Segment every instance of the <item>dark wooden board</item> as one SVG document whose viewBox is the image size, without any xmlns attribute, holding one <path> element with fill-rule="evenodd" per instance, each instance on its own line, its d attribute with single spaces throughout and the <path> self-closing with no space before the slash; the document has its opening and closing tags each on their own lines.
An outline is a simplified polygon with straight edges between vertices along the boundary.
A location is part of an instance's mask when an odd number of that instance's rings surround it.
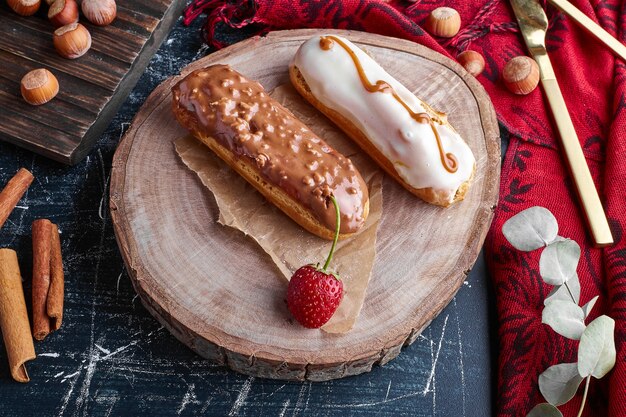
<svg viewBox="0 0 626 417">
<path fill-rule="evenodd" d="M 185 4 L 184 0 L 117 0 L 118 10 L 116 21 L 106 27 L 93 26 L 81 16 L 81 21 L 90 31 L 93 39 L 92 47 L 87 54 L 76 60 L 67 60 L 58 55 L 52 45 L 53 27 L 46 18 L 47 8 L 43 3 L 38 13 L 27 18 L 15 14 L 3 0 L 0 4 L 0 110 L 0 140 L 10 142 L 45 156 L 67 164 L 74 164 L 84 158 L 105 129 L 145 69 L 149 61 L 179 16 Z M 47 68 L 57 76 L 60 86 L 59 96 L 45 105 L 36 107 L 25 103 L 20 94 L 19 80 L 29 71 L 41 67 Z"/>
</svg>

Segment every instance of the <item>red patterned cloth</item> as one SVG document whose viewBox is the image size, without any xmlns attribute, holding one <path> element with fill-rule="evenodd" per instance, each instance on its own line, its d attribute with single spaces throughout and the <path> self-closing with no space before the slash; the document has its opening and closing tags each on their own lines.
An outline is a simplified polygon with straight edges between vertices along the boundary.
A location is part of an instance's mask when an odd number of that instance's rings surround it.
<svg viewBox="0 0 626 417">
<path fill-rule="evenodd" d="M 563 338 L 541 322 L 542 303 L 551 288 L 542 282 L 538 273 L 538 251 L 529 254 L 515 251 L 501 234 L 502 225 L 510 217 L 528 207 L 540 204 L 553 212 L 560 225 L 559 233 L 580 243 L 582 254 L 578 270 L 582 286 L 581 305 L 597 294 L 601 296 L 590 319 L 605 313 L 616 320 L 617 363 L 613 371 L 602 380 L 592 380 L 585 416 L 626 417 L 626 242 L 623 238 L 626 222 L 626 65 L 612 56 L 608 49 L 590 37 L 559 12 L 549 7 L 550 26 L 547 44 L 563 93 L 597 186 L 603 196 L 616 243 L 613 247 L 602 250 L 592 248 L 558 145 L 557 134 L 550 120 L 547 104 L 539 88 L 527 96 L 514 96 L 504 88 L 500 75 L 505 62 L 513 56 L 527 54 L 510 7 L 505 0 L 478 0 L 471 2 L 424 0 L 418 2 L 369 0 L 197 0 L 185 10 L 187 23 L 205 11 L 209 14 L 204 33 L 208 43 L 218 47 L 224 46 L 214 38 L 216 24 L 221 23 L 237 28 L 250 25 L 261 33 L 274 29 L 311 28 L 339 28 L 365 31 L 413 40 L 452 58 L 465 49 L 478 50 L 486 59 L 486 69 L 478 78 L 491 97 L 500 121 L 510 133 L 510 143 L 503 164 L 499 206 L 485 246 L 487 259 L 496 291 L 500 348 L 498 388 L 498 416 L 522 417 L 535 405 L 544 401 L 538 389 L 537 376 L 552 364 L 576 361 L 577 343 Z M 573 0 L 576 6 L 614 35 L 625 38 L 625 6 L 617 0 Z M 430 11 L 438 6 L 452 6 L 460 12 L 463 24 L 460 33 L 450 40 L 432 38 L 420 26 Z M 576 398 L 560 408 L 565 416 L 575 416 L 581 401 L 581 388 Z"/>
</svg>

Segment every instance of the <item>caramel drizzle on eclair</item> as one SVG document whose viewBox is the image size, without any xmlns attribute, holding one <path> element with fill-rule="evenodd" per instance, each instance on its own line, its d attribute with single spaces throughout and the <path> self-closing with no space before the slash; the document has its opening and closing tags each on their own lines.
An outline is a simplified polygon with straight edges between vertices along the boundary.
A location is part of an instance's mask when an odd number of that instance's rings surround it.
<svg viewBox="0 0 626 417">
<path fill-rule="evenodd" d="M 438 118 L 435 120 L 427 113 L 422 112 L 418 113 L 413 111 L 407 103 L 400 97 L 392 86 L 387 82 L 383 80 L 377 80 L 373 85 L 369 80 L 359 59 L 351 48 L 340 39 L 331 35 L 320 37 L 320 48 L 323 50 L 330 50 L 333 46 L 334 42 L 338 43 L 350 56 L 356 68 L 363 86 L 368 92 L 373 93 L 379 92 L 391 94 L 397 102 L 401 104 L 415 121 L 422 124 L 429 123 L 436 139 L 442 165 L 448 172 L 453 173 L 458 170 L 458 161 L 454 154 L 445 152 L 441 138 L 436 128 L 435 122 L 441 124 L 442 120 Z"/>
<path fill-rule="evenodd" d="M 173 88 L 174 106 L 190 115 L 193 126 L 184 126 L 212 138 L 240 158 L 246 159 L 257 168 L 263 178 L 279 187 L 313 213 L 320 223 L 331 230 L 335 227 L 335 213 L 332 204 L 328 205 L 330 195 L 334 195 L 340 204 L 341 212 L 341 233 L 354 233 L 365 223 L 365 207 L 369 197 L 366 184 L 350 160 L 330 147 L 287 109 L 267 94 L 259 83 L 247 79 L 227 65 L 215 65 L 192 72 Z"/>
</svg>

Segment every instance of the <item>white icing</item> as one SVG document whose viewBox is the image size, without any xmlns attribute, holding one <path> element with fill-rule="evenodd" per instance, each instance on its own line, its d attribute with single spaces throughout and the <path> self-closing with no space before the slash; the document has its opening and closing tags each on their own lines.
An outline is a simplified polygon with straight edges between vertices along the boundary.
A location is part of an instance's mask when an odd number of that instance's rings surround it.
<svg viewBox="0 0 626 417">
<path fill-rule="evenodd" d="M 414 188 L 433 188 L 437 193 L 446 197 L 448 202 L 452 201 L 460 185 L 470 178 L 475 164 L 475 159 L 469 147 L 459 135 L 448 126 L 436 124 L 445 153 L 452 153 L 458 161 L 458 170 L 453 173 L 446 170 L 442 163 L 436 139 L 430 124 L 417 122 L 401 104 L 389 93 L 370 93 L 363 86 L 352 58 L 336 41 L 330 50 L 323 50 L 320 46 L 320 36 L 315 36 L 300 47 L 294 59 L 294 63 L 301 73 L 315 97 L 327 107 L 339 112 L 361 130 L 381 153 L 392 162 L 399 176 Z M 337 37 L 349 46 L 359 59 L 369 82 L 373 84 L 378 80 L 387 81 L 415 113 L 426 112 L 421 100 L 395 79 L 363 51 L 345 38 Z"/>
</svg>

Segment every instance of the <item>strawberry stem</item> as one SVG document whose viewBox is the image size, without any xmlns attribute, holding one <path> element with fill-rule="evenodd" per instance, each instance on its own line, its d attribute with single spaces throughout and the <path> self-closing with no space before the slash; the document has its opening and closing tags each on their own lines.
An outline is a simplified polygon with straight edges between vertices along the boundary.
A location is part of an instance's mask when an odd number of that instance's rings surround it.
<svg viewBox="0 0 626 417">
<path fill-rule="evenodd" d="M 340 211 L 339 206 L 334 195 L 331 195 L 330 198 L 333 204 L 335 209 L 336 219 L 336 224 L 334 238 L 330 251 L 323 268 L 323 272 L 326 273 L 328 267 L 332 259 L 336 246 L 339 237 L 340 225 Z"/>
</svg>

